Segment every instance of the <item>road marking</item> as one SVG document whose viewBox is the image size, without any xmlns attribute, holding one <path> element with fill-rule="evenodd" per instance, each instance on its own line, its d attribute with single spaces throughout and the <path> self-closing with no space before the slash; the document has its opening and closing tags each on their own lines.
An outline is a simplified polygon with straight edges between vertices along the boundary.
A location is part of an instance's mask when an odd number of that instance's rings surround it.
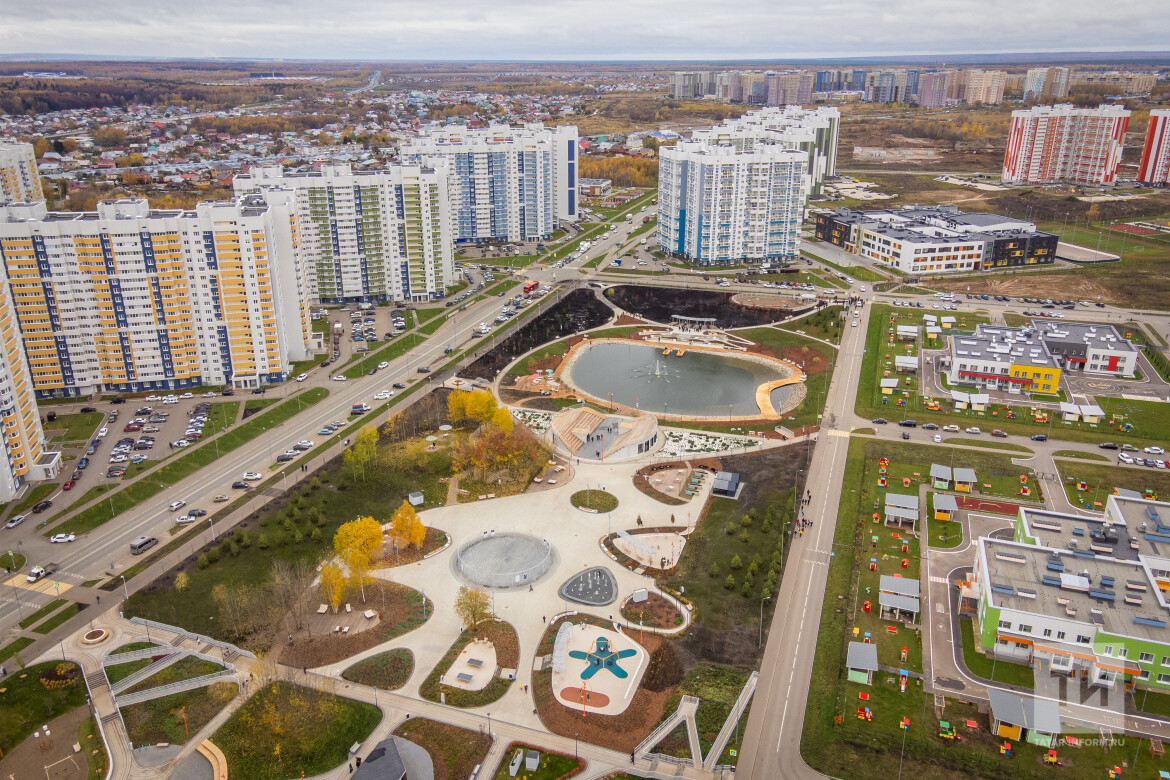
<svg viewBox="0 0 1170 780">
<path fill-rule="evenodd" d="M 944 584 L 948 584 L 947 578 L 941 576 L 933 575 L 928 579 L 933 583 Z"/>
<path fill-rule="evenodd" d="M 851 432 L 840 430 L 834 429 L 830 429 L 825 431 L 826 435 L 836 437 L 849 438 Z"/>
<path fill-rule="evenodd" d="M 34 583 L 29 583 L 25 575 L 18 574 L 5 582 L 4 584 L 9 586 L 47 594 L 58 595 L 70 589 L 72 585 L 53 580 L 47 576 Z"/>
</svg>

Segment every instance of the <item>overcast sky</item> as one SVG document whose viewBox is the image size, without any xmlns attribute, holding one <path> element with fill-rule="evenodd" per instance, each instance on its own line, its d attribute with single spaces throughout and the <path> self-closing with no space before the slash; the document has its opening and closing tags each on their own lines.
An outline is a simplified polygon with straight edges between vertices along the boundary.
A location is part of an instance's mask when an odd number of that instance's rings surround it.
<svg viewBox="0 0 1170 780">
<path fill-rule="evenodd" d="M 824 57 L 1090 50 L 1149 50 L 1170 48 L 1170 10 L 1166 0 L 745 0 L 343 0 L 153 0 L 144 3 L 107 0 L 9 0 L 0 4 L 0 53 L 49 53 L 154 57 L 508 60 L 674 59 L 679 60 Z"/>
</svg>

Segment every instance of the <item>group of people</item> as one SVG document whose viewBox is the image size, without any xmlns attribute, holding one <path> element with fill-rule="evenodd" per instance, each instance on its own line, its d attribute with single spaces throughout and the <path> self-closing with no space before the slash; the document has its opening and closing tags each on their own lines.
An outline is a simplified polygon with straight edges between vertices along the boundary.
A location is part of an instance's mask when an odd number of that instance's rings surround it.
<svg viewBox="0 0 1170 780">
<path fill-rule="evenodd" d="M 800 515 L 797 521 L 797 527 L 798 535 L 803 536 L 803 530 L 812 526 L 814 521 L 805 517 L 807 507 L 811 501 L 811 489 L 809 489 L 801 500 L 800 511 Z"/>
</svg>

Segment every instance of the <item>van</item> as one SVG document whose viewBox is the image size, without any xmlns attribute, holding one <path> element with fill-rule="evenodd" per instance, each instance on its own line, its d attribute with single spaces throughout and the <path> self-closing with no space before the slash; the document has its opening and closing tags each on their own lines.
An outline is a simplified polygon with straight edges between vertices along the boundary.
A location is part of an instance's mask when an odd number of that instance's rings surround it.
<svg viewBox="0 0 1170 780">
<path fill-rule="evenodd" d="M 131 554 L 138 555 L 158 544 L 158 539 L 153 537 L 141 536 L 130 543 Z"/>
</svg>

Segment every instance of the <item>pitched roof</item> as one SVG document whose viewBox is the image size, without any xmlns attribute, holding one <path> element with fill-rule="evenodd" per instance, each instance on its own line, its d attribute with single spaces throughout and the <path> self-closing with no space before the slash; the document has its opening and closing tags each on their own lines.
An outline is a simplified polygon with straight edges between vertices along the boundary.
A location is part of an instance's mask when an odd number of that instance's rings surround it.
<svg viewBox="0 0 1170 780">
<path fill-rule="evenodd" d="M 879 670 L 876 645 L 862 642 L 849 642 L 847 656 L 847 668 L 850 669 L 874 672 Z"/>
</svg>

